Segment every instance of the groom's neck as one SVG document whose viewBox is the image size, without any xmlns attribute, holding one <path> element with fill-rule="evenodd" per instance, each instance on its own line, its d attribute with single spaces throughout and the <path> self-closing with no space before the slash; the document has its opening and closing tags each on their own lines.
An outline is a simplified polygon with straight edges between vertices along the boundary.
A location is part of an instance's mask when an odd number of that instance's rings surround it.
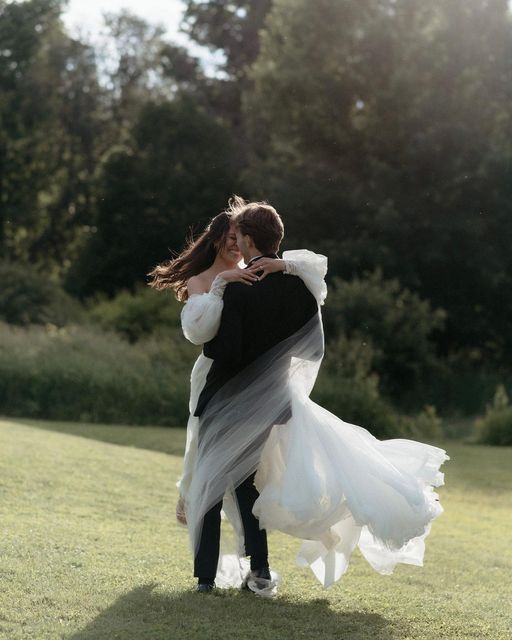
<svg viewBox="0 0 512 640">
<path fill-rule="evenodd" d="M 263 252 L 258 249 L 254 247 L 247 250 L 247 261 L 245 262 L 248 262 L 254 258 L 263 255 Z"/>
</svg>

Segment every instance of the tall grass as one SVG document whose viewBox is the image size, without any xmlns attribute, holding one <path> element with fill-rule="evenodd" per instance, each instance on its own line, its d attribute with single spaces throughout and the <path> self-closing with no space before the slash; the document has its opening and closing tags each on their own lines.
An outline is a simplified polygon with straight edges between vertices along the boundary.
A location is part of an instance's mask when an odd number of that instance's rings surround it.
<svg viewBox="0 0 512 640">
<path fill-rule="evenodd" d="M 70 326 L 59 328 L 52 325 L 21 328 L 0 323 L 0 411 L 6 415 L 65 420 L 69 419 L 93 422 L 119 422 L 128 424 L 185 425 L 188 414 L 189 376 L 196 350 L 170 334 L 155 335 L 131 345 L 114 332 L 105 332 L 92 326 Z"/>
</svg>

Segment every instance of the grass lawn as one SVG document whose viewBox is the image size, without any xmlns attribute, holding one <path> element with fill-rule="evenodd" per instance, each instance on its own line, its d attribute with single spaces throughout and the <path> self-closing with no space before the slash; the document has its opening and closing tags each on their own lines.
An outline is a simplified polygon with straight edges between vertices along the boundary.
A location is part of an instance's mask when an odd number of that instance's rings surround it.
<svg viewBox="0 0 512 640">
<path fill-rule="evenodd" d="M 293 564 L 299 541 L 278 533 L 269 534 L 270 563 L 284 578 L 278 597 L 268 601 L 232 589 L 209 595 L 196 594 L 186 531 L 175 524 L 174 510 L 185 432 L 166 428 L 83 425 L 6 418 L 0 421 L 0 639 L 136 640 L 243 640 L 290 639 L 413 640 L 469 639 L 509 640 L 512 636 L 512 449 L 461 444 L 452 440 L 441 444 L 452 458 L 444 466 L 446 485 L 437 489 L 445 511 L 435 522 L 428 537 L 424 568 L 399 565 L 392 576 L 377 575 L 356 550 L 348 573 L 330 590 L 324 590 L 310 571 Z"/>
</svg>

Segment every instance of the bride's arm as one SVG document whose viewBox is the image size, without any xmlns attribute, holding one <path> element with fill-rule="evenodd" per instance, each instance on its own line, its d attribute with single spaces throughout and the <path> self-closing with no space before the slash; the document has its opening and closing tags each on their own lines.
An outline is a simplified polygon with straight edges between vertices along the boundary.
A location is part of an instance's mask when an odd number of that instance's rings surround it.
<svg viewBox="0 0 512 640">
<path fill-rule="evenodd" d="M 186 338 L 195 345 L 201 345 L 212 339 L 217 333 L 220 323 L 221 315 L 223 307 L 223 295 L 227 282 L 219 273 L 214 280 L 208 292 L 202 293 L 193 293 L 193 285 L 189 290 L 189 297 L 182 310 L 181 315 L 182 330 Z"/>
<path fill-rule="evenodd" d="M 294 275 L 301 278 L 309 290 L 315 297 L 319 305 L 323 305 L 327 294 L 327 287 L 324 279 L 327 272 L 327 257 L 320 254 L 318 254 L 306 249 L 286 251 L 282 253 L 282 259 L 266 258 L 260 259 L 249 269 L 254 272 L 263 271 L 261 277 L 276 271 L 282 271 L 286 274 Z"/>
<path fill-rule="evenodd" d="M 327 257 L 321 254 L 318 254 L 306 249 L 286 251 L 282 253 L 286 265 L 285 273 L 300 277 L 317 300 L 319 305 L 323 305 L 327 294 L 327 286 L 325 282 L 325 278 L 327 271 Z"/>
<path fill-rule="evenodd" d="M 187 286 L 189 297 L 182 310 L 181 317 L 182 329 L 185 336 L 192 344 L 201 345 L 209 341 L 218 333 L 223 307 L 223 296 L 226 285 L 231 282 L 240 282 L 249 285 L 258 280 L 257 276 L 249 270 L 236 267 L 225 271 L 217 275 L 213 281 L 209 291 L 204 291 L 204 284 L 194 278 L 190 279 Z"/>
</svg>

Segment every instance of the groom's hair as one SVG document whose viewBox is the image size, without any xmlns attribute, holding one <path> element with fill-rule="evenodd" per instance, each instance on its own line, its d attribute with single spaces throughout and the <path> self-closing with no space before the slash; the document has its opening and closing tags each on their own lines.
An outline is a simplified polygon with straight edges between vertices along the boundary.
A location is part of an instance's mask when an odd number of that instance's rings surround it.
<svg viewBox="0 0 512 640">
<path fill-rule="evenodd" d="M 281 218 L 275 209 L 265 201 L 259 202 L 245 202 L 239 196 L 235 196 L 235 201 L 236 205 L 233 217 L 233 221 L 243 235 L 249 235 L 252 239 L 257 249 L 263 253 L 276 253 L 284 236 L 284 226 Z"/>
</svg>

